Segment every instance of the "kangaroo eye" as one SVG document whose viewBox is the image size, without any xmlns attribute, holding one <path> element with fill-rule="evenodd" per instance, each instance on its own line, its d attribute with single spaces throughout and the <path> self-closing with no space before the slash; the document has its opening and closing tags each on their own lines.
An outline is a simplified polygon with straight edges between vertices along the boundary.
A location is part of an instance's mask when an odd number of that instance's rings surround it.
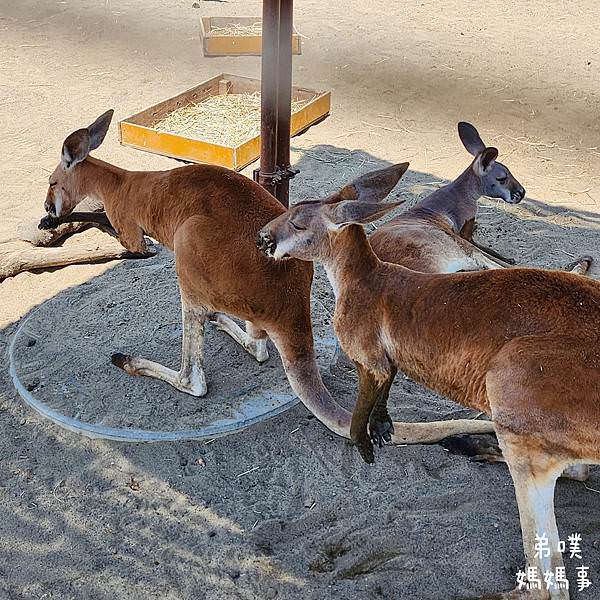
<svg viewBox="0 0 600 600">
<path fill-rule="evenodd" d="M 508 178 L 506 177 L 501 177 L 497 178 L 497 180 L 500 184 L 504 184 L 506 183 Z"/>
<path fill-rule="evenodd" d="M 293 229 L 297 231 L 303 231 L 307 229 L 303 227 L 301 227 L 297 225 L 291 221 L 289 221 L 290 224 Z"/>
</svg>

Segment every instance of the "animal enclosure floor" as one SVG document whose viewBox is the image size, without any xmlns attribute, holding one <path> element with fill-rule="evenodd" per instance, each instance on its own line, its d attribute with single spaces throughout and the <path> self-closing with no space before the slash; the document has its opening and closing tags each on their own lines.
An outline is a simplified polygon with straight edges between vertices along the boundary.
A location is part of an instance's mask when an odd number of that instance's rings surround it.
<svg viewBox="0 0 600 600">
<path fill-rule="evenodd" d="M 240 433 L 210 442 L 122 444 L 87 439 L 58 429 L 25 407 L 10 383 L 5 351 L 0 356 L 0 599 L 21 600 L 297 600 L 449 600 L 512 588 L 523 557 L 514 491 L 505 465 L 477 465 L 434 446 L 386 448 L 376 452 L 376 465 L 366 467 L 350 444 L 328 432 L 301 406 Z M 383 2 L 297 0 L 294 23 L 305 38 L 301 56 L 294 56 L 294 85 L 332 91 L 332 116 L 292 141 L 292 163 L 302 171 L 290 184 L 293 201 L 328 195 L 364 171 L 408 160 L 412 166 L 393 194 L 410 204 L 460 173 L 471 160 L 455 133 L 458 120 L 471 121 L 527 190 L 527 199 L 515 207 L 488 200 L 481 201 L 479 240 L 525 264 L 556 268 L 585 253 L 600 256 L 600 47 L 597 42 L 600 19 L 596 0 L 481 3 L 475 0 Z M 204 58 L 198 32 L 199 14 L 216 16 L 260 14 L 260 0 L 203 2 L 194 10 L 192 0 L 0 0 L 0 155 L 3 161 L 0 238 L 11 237 L 20 222 L 41 217 L 49 175 L 56 166 L 64 137 L 113 107 L 119 120 L 223 72 L 259 77 L 258 57 Z M 190 418 L 211 412 L 211 394 L 197 401 L 173 394 L 164 383 L 132 378 L 110 366 L 106 352 L 122 349 L 177 365 L 180 351 L 178 298 L 167 253 L 142 263 L 74 266 L 50 272 L 26 273 L 0 283 L 0 349 L 4 350 L 20 319 L 49 298 L 56 309 L 43 326 L 67 332 L 71 321 L 106 342 L 106 350 L 90 349 L 107 378 L 94 396 L 96 407 L 112 385 L 139 400 L 147 414 L 172 419 L 169 407 L 176 395 Z M 574 600 L 594 600 L 600 596 L 600 485 L 600 474 L 595 469 L 588 484 L 559 481 L 555 509 L 561 537 L 582 533 L 583 564 L 590 566 L 591 589 L 570 594 Z M 464 410 L 399 376 L 392 392 L 394 416 L 409 420 L 465 416 Z M 168 169 L 180 163 L 120 146 L 115 123 L 95 156 L 129 169 Z M 208 333 L 223 346 L 223 357 L 208 370 L 209 384 L 221 385 L 219 369 L 238 359 L 238 376 L 250 382 L 278 362 L 274 355 L 262 368 L 221 332 Z M 357 387 L 352 371 L 323 369 L 324 380 L 339 402 L 351 407 Z M 125 292 L 135 309 L 139 332 L 124 326 L 110 332 L 107 323 Z M 46 373 L 60 365 L 64 383 L 82 370 L 64 362 L 71 341 L 55 339 Z M 103 300 L 116 306 L 95 313 L 86 291 L 101 282 Z M 121 287 L 129 269 L 141 277 L 126 291 Z M 330 288 L 320 279 L 323 304 L 329 308 Z M 105 236 L 90 231 L 85 239 L 102 245 Z M 573 582 L 578 561 L 567 561 L 568 573 Z M 168 293 L 162 314 L 156 293 Z M 600 261 L 590 275 L 600 277 Z M 87 368 L 84 355 L 76 363 Z"/>
</svg>

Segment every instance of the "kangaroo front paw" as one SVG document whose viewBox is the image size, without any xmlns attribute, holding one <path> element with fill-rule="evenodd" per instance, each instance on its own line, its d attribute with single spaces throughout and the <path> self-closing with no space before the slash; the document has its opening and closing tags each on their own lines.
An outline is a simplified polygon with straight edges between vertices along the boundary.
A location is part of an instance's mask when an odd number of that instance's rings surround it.
<svg viewBox="0 0 600 600">
<path fill-rule="evenodd" d="M 142 252 L 132 252 L 128 250 L 123 253 L 122 258 L 131 260 L 144 259 L 151 258 L 157 255 L 157 251 L 155 247 L 149 247 L 146 251 Z"/>
<path fill-rule="evenodd" d="M 387 416 L 383 419 L 370 418 L 369 428 L 371 439 L 374 445 L 378 446 L 380 449 L 385 444 L 391 443 L 392 437 L 394 430 L 393 423 L 390 417 Z"/>
<path fill-rule="evenodd" d="M 574 261 L 568 264 L 564 269 L 569 272 L 573 272 L 579 274 L 584 275 L 588 272 L 592 265 L 594 261 L 593 257 L 586 255 L 578 258 Z"/>
<path fill-rule="evenodd" d="M 352 440 L 359 452 L 364 461 L 368 464 L 374 464 L 374 457 L 373 446 L 369 437 L 365 432 L 365 435 L 358 436 Z"/>
<path fill-rule="evenodd" d="M 38 225 L 38 229 L 43 230 L 49 230 L 56 229 L 60 223 L 59 219 L 53 215 L 47 214 L 40 221 Z"/>
</svg>

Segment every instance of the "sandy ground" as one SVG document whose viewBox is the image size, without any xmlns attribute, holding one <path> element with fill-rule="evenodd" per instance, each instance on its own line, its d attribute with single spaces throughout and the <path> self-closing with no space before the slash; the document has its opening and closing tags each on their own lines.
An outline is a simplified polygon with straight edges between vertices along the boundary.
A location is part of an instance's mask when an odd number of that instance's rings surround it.
<svg viewBox="0 0 600 600">
<path fill-rule="evenodd" d="M 366 467 L 347 443 L 332 435 L 299 406 L 270 421 L 217 441 L 130 446 L 84 439 L 51 426 L 22 406 L 8 379 L 5 352 L 0 373 L 0 598 L 246 598 L 376 598 L 442 600 L 511 588 L 523 556 L 511 479 L 503 465 L 476 465 L 437 446 L 390 448 L 379 451 L 375 467 Z M 540 1 L 486 4 L 469 0 L 428 2 L 297 1 L 296 26 L 305 37 L 302 56 L 294 58 L 296 83 L 333 92 L 333 116 L 294 141 L 294 163 L 303 170 L 291 186 L 294 199 L 324 195 L 359 173 L 389 162 L 411 160 L 411 170 L 395 192 L 411 202 L 460 172 L 469 160 L 454 131 L 458 120 L 471 120 L 527 189 L 528 199 L 516 207 L 482 201 L 480 238 L 523 263 L 556 268 L 583 253 L 599 254 L 600 149 L 599 49 L 596 41 L 600 20 L 595 2 Z M 0 238 L 11 238 L 20 222 L 40 216 L 48 174 L 56 166 L 63 137 L 112 106 L 120 119 L 222 71 L 258 76 L 258 58 L 203 59 L 198 34 L 199 15 L 260 14 L 258 1 L 202 2 L 198 11 L 189 0 L 0 1 L 0 155 L 3 159 Z M 65 338 L 97 334 L 107 348 L 114 343 L 175 364 L 179 355 L 177 298 L 156 304 L 156 293 L 176 294 L 168 252 L 146 262 L 72 267 L 48 273 L 23 274 L 0 284 L 0 343 L 4 350 L 20 319 L 45 300 L 53 299 L 41 309 L 55 325 L 53 347 L 40 348 L 37 391 L 53 371 L 68 385 L 102 358 L 99 349 L 89 356 Z M 160 384 L 129 379 L 105 366 L 103 385 L 88 379 L 85 409 L 117 413 L 124 407 L 141 407 L 136 417 L 174 426 L 177 406 L 193 419 L 194 404 Z M 583 563 L 590 567 L 591 588 L 573 598 L 596 598 L 600 595 L 599 497 L 600 473 L 595 470 L 588 484 L 560 481 L 555 504 L 562 536 L 579 531 L 583 537 Z M 395 416 L 408 419 L 429 419 L 465 415 L 461 409 L 400 377 L 391 392 Z M 284 385 L 274 358 L 261 368 L 220 333 L 213 335 L 221 356 L 208 376 L 220 382 L 230 352 L 240 383 L 254 380 L 259 369 L 272 369 L 274 385 Z M 105 311 L 126 276 L 136 278 L 127 295 L 140 326 L 107 338 Z M 96 155 L 128 168 L 170 168 L 174 161 L 119 147 L 115 126 Z M 343 404 L 350 405 L 355 391 L 351 373 L 325 370 L 325 380 Z M 198 403 L 198 415 L 214 410 L 209 396 Z M 579 561 L 566 561 L 571 577 Z M 600 276 L 599 262 L 590 275 Z"/>
</svg>

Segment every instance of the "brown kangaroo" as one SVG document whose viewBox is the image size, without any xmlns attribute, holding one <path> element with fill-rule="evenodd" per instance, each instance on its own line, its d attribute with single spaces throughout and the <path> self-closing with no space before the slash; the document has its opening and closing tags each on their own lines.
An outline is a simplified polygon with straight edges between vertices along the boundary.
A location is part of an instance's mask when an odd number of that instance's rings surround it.
<svg viewBox="0 0 600 600">
<path fill-rule="evenodd" d="M 207 391 L 203 360 L 204 323 L 209 319 L 241 344 L 259 361 L 268 359 L 266 340 L 269 335 L 280 354 L 287 376 L 294 391 L 310 411 L 335 433 L 349 438 L 351 414 L 334 401 L 323 384 L 315 361 L 310 313 L 310 290 L 312 279 L 312 265 L 303 261 L 273 262 L 257 249 L 255 239 L 260 228 L 284 212 L 283 206 L 259 185 L 240 174 L 216 166 L 191 165 L 161 172 L 131 172 L 92 157 L 88 153 L 101 144 L 109 128 L 113 111 L 108 111 L 87 128 L 79 129 L 67 137 L 63 145 L 61 161 L 50 177 L 45 207 L 48 214 L 42 221 L 41 227 L 54 227 L 65 220 L 78 219 L 111 223 L 122 245 L 133 253 L 143 254 L 147 251 L 144 232 L 174 252 L 182 303 L 183 333 L 181 368 L 178 372 L 143 358 L 114 354 L 112 361 L 128 373 L 160 379 L 189 394 L 202 397 Z M 435 442 L 457 433 L 480 433 L 493 431 L 493 424 L 485 421 L 454 420 L 427 424 L 395 423 L 394 443 L 422 443 Z M 398 182 L 408 165 L 400 164 L 358 179 L 342 190 L 346 196 L 375 202 L 384 198 Z M 72 213 L 85 196 L 98 199 L 106 209 L 106 213 Z M 245 331 L 226 315 L 233 315 L 246 321 Z"/>
<path fill-rule="evenodd" d="M 540 574 L 563 567 L 553 503 L 556 478 L 570 465 L 585 463 L 600 464 L 600 283 L 570 273 L 529 269 L 504 269 L 448 274 L 418 273 L 402 266 L 382 262 L 373 251 L 361 224 L 375 220 L 396 206 L 357 201 L 340 192 L 320 202 L 302 202 L 263 227 L 256 243 L 270 256 L 285 265 L 287 257 L 323 263 L 336 295 L 334 326 L 343 350 L 356 364 L 359 376 L 359 391 L 350 434 L 366 462 L 374 461 L 372 440 L 379 444 L 394 429 L 387 410 L 388 391 L 398 368 L 417 381 L 463 405 L 482 410 L 493 418 L 498 438 L 515 485 L 527 564 Z M 554 585 L 548 590 L 513 590 L 496 598 L 568 599 L 569 591 Z M 550 554 L 535 552 L 536 535 L 548 537 Z"/>
<path fill-rule="evenodd" d="M 446 273 L 510 267 L 514 260 L 505 258 L 493 250 L 476 242 L 472 237 L 475 229 L 479 197 L 483 195 L 514 204 L 521 202 L 525 196 L 525 190 L 505 165 L 497 161 L 498 149 L 485 145 L 475 127 L 467 122 L 458 122 L 458 133 L 463 145 L 474 158 L 469 166 L 453 181 L 434 192 L 406 211 L 382 225 L 370 236 L 369 240 L 374 252 L 381 260 L 402 265 L 416 271 L 432 273 Z M 471 455 L 478 460 L 501 462 L 503 458 L 498 448 L 486 440 L 462 437 L 446 440 L 443 445 L 455 452 Z M 593 261 L 591 256 L 583 256 L 565 266 L 564 270 L 583 275 L 587 273 Z M 585 480 L 589 473 L 588 466 L 578 465 L 567 470 L 565 476 L 579 480 Z"/>
</svg>

